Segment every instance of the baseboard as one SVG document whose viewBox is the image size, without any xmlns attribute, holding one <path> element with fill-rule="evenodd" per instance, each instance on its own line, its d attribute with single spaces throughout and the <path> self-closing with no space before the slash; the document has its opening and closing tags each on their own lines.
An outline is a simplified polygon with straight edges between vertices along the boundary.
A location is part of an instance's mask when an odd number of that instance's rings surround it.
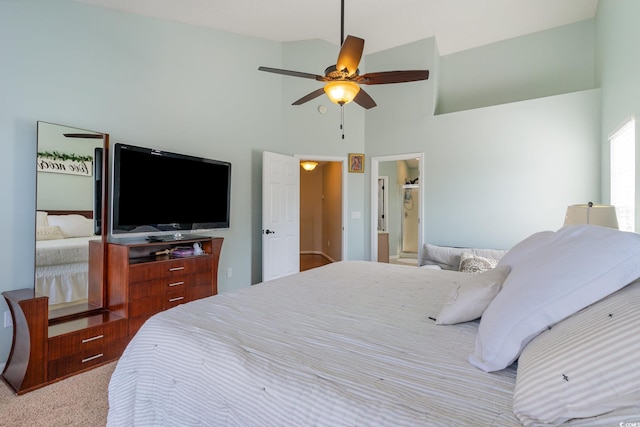
<svg viewBox="0 0 640 427">
<path fill-rule="evenodd" d="M 402 258 L 417 259 L 418 257 L 418 256 L 417 252 L 406 252 L 402 251 L 399 257 Z"/>
<path fill-rule="evenodd" d="M 300 254 L 303 255 L 323 255 L 321 251 L 300 251 Z"/>
<path fill-rule="evenodd" d="M 323 257 L 333 263 L 334 262 L 336 262 L 336 260 L 335 260 L 329 256 L 323 253 L 324 254 L 321 254 Z"/>
<path fill-rule="evenodd" d="M 300 251 L 300 255 L 319 255 L 323 257 L 329 261 L 333 263 L 333 262 L 337 262 L 335 260 L 326 254 L 320 251 Z"/>
</svg>

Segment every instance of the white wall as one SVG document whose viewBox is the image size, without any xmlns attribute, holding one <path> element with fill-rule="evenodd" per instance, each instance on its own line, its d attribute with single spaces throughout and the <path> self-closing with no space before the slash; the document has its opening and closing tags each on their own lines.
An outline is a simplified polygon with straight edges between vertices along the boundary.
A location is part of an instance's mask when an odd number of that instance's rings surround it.
<svg viewBox="0 0 640 427">
<path fill-rule="evenodd" d="M 531 233 L 546 229 L 554 230 L 562 226 L 567 205 L 600 199 L 599 188 L 599 89 L 437 116 L 430 133 L 425 139 L 425 179 L 424 192 L 426 217 L 423 222 L 425 241 L 456 246 L 508 248 Z"/>
<path fill-rule="evenodd" d="M 531 233 L 544 229 L 556 229 L 562 226 L 566 205 L 591 200 L 600 201 L 600 156 L 599 141 L 600 91 L 594 89 L 444 114 L 434 115 L 433 106 L 436 92 L 442 100 L 446 92 L 439 91 L 440 77 L 449 58 L 443 57 L 438 68 L 438 55 L 433 38 L 367 56 L 367 66 L 376 70 L 413 67 L 434 69 L 427 81 L 375 88 L 370 91 L 380 106 L 366 115 L 366 155 L 389 155 L 416 152 L 425 152 L 425 180 L 421 188 L 425 215 L 421 223 L 425 242 L 445 245 L 508 248 Z M 506 74 L 515 72 L 510 54 L 521 41 L 519 37 L 508 42 L 514 46 L 502 49 L 504 56 L 496 55 L 495 46 L 488 46 L 494 70 L 504 63 Z M 555 65 L 545 53 L 548 39 L 538 33 L 538 49 L 530 49 L 531 54 L 550 67 L 564 69 L 564 64 Z M 483 47 L 467 52 L 469 58 L 463 58 L 464 53 L 457 53 L 457 64 L 467 64 L 466 81 L 476 81 L 476 69 L 468 65 L 478 56 Z M 583 34 L 586 26 L 577 25 L 571 27 L 576 34 Z M 566 31 L 553 31 L 563 37 L 572 38 L 571 28 Z M 530 88 L 530 93 L 547 93 L 549 87 L 543 84 L 537 92 Z M 525 46 L 530 47 L 536 43 L 527 35 Z M 509 75 L 507 85 L 518 79 Z M 456 105 L 462 105 L 462 99 L 455 99 Z M 594 74 L 586 71 L 587 79 Z"/>
<path fill-rule="evenodd" d="M 583 21 L 457 53 L 441 57 L 437 111 L 440 114 L 543 97 L 595 88 L 595 45 L 595 20 Z"/>
<path fill-rule="evenodd" d="M 636 117 L 636 231 L 640 230 L 640 172 L 640 148 L 637 144 L 640 136 L 640 80 L 640 30 L 638 24 L 640 20 L 640 2 L 633 0 L 600 0 L 597 23 L 598 81 L 602 88 L 602 133 L 601 137 L 602 147 L 602 189 L 604 202 L 610 202 L 609 155 L 609 146 L 608 137 L 628 120 Z"/>
</svg>

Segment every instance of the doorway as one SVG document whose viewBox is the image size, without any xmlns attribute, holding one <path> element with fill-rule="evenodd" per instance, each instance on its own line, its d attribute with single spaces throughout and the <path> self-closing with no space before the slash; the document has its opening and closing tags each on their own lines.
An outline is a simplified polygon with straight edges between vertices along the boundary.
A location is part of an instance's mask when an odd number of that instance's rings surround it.
<svg viewBox="0 0 640 427">
<path fill-rule="evenodd" d="M 327 256 L 335 261 L 347 259 L 347 223 L 346 219 L 347 193 L 347 161 L 346 157 L 287 155 L 263 151 L 262 186 L 262 281 L 284 276 L 300 271 L 300 253 L 301 227 L 300 211 L 301 207 L 301 184 L 300 180 L 302 160 L 311 160 L 335 165 L 333 176 L 339 176 L 339 183 L 325 187 L 337 193 L 330 197 L 340 199 L 339 208 L 333 208 L 326 217 L 333 236 L 338 232 L 339 236 L 327 238 L 327 246 L 340 247 L 339 255 Z M 287 233 L 281 231 L 285 224 L 294 229 Z"/>
<path fill-rule="evenodd" d="M 371 161 L 372 176 L 371 195 L 371 259 L 375 261 L 400 263 L 412 265 L 418 265 L 422 244 L 421 219 L 423 215 L 423 209 L 421 184 L 423 177 L 423 153 L 410 153 L 401 155 L 373 157 Z"/>
<path fill-rule="evenodd" d="M 343 214 L 344 208 L 343 161 L 322 160 L 305 157 L 304 160 L 312 160 L 318 164 L 313 170 L 300 169 L 300 272 L 344 259 L 344 244 Z"/>
</svg>

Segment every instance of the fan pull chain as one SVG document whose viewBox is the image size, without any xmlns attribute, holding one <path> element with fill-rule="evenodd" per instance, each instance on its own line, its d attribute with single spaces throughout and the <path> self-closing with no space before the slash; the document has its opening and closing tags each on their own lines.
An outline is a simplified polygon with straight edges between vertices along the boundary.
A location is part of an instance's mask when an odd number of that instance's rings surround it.
<svg viewBox="0 0 640 427">
<path fill-rule="evenodd" d="M 340 105 L 341 113 L 341 119 L 340 128 L 342 132 L 342 139 L 344 140 L 345 137 L 344 132 L 344 105 Z"/>
</svg>

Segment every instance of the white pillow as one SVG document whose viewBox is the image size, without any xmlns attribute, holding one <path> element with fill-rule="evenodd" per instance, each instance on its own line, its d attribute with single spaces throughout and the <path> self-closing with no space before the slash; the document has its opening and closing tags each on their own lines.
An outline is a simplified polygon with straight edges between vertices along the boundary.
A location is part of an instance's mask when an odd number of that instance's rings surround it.
<svg viewBox="0 0 640 427">
<path fill-rule="evenodd" d="M 562 227 L 545 244 L 530 252 L 527 257 L 516 263 L 511 263 L 511 272 L 503 284 L 502 290 L 489 305 L 483 314 L 476 337 L 474 353 L 468 358 L 473 365 L 485 371 L 495 371 L 505 368 L 515 361 L 526 344 L 537 335 L 548 327 L 625 286 L 640 276 L 640 235 L 602 227 L 582 225 Z"/>
<path fill-rule="evenodd" d="M 434 265 L 427 264 L 420 266 L 420 268 L 436 270 L 442 270 L 442 268 L 438 265 Z"/>
<path fill-rule="evenodd" d="M 47 217 L 49 225 L 59 227 L 62 233 L 65 238 L 74 237 L 81 237 L 92 236 L 94 235 L 93 220 L 87 218 L 78 214 L 72 214 L 68 215 L 49 215 Z"/>
<path fill-rule="evenodd" d="M 61 232 L 60 228 L 57 226 L 36 226 L 36 241 L 50 240 L 63 239 L 64 237 Z"/>
<path fill-rule="evenodd" d="M 508 265 L 509 266 L 516 265 L 520 263 L 525 262 L 529 255 L 539 248 L 544 246 L 550 242 L 555 234 L 553 231 L 542 231 L 533 234 L 518 243 L 509 250 L 498 262 L 498 266 Z"/>
<path fill-rule="evenodd" d="M 47 217 L 48 213 L 44 211 L 37 211 L 36 214 L 36 226 L 48 226 Z"/>
<path fill-rule="evenodd" d="M 623 289 L 575 314 L 542 333 L 528 344 L 519 358 L 513 408 L 516 415 L 525 426 L 540 423 L 560 424 L 570 419 L 591 417 L 626 407 L 640 408 L 640 332 L 640 282 L 638 280 Z"/>
<path fill-rule="evenodd" d="M 469 279 L 464 279 L 451 293 L 448 300 L 442 308 L 437 317 L 436 324 L 443 325 L 465 322 L 474 320 L 480 317 L 489 304 L 498 293 L 505 279 L 508 275 L 510 270 L 509 266 L 504 266 L 485 271 L 477 274 L 469 275 Z"/>
<path fill-rule="evenodd" d="M 480 273 L 485 271 L 496 267 L 498 260 L 496 260 L 464 252 L 461 254 L 460 259 L 459 271 L 463 272 L 472 273 Z"/>
</svg>

